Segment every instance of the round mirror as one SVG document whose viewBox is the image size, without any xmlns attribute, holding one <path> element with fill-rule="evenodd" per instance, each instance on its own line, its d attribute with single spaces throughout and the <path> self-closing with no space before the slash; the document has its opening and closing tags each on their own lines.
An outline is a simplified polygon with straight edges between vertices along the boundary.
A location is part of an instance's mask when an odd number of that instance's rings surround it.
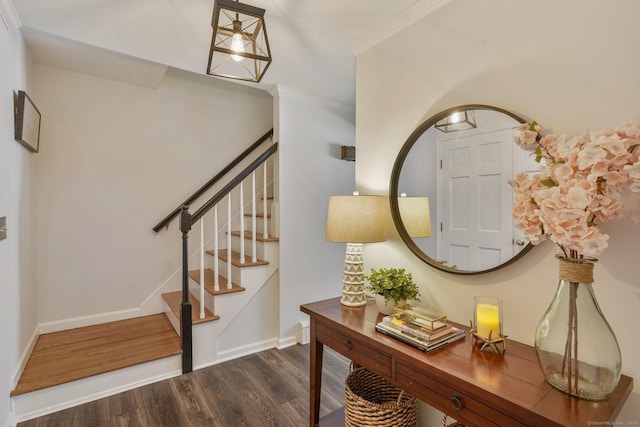
<svg viewBox="0 0 640 427">
<path fill-rule="evenodd" d="M 465 105 L 442 111 L 421 124 L 409 137 L 401 149 L 393 167 L 390 185 L 390 203 L 393 220 L 401 238 L 413 253 L 430 265 L 440 270 L 458 274 L 478 274 L 495 270 L 511 263 L 529 251 L 532 246 L 513 224 L 512 209 L 512 191 L 508 182 L 518 173 L 538 171 L 540 167 L 529 154 L 515 144 L 516 128 L 525 120 L 503 109 L 482 105 Z"/>
</svg>

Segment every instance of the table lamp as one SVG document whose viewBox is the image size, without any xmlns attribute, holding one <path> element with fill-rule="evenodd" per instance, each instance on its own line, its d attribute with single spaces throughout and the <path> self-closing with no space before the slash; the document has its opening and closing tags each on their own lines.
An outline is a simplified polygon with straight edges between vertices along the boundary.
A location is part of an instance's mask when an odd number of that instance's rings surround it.
<svg viewBox="0 0 640 427">
<path fill-rule="evenodd" d="M 398 200 L 398 205 L 402 221 L 410 237 L 431 237 L 432 234 L 430 220 L 429 204 L 428 197 L 407 197 L 406 193 L 402 193 Z"/>
<path fill-rule="evenodd" d="M 331 196 L 329 200 L 326 235 L 327 241 L 347 243 L 345 259 L 341 303 L 346 306 L 357 307 L 366 305 L 366 300 L 364 287 L 363 260 L 362 243 L 382 242 L 387 239 L 384 227 L 385 215 L 385 199 L 381 196 L 362 196 L 353 194 L 353 196 Z"/>
</svg>

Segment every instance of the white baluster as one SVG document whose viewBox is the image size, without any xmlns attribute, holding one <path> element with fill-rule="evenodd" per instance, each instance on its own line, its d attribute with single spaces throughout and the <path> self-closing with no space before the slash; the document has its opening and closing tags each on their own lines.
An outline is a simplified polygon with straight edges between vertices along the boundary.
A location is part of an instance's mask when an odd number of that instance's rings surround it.
<svg viewBox="0 0 640 427">
<path fill-rule="evenodd" d="M 240 253 L 240 263 L 243 264 L 245 263 L 245 243 L 244 234 L 245 230 L 244 217 L 244 186 L 243 182 L 240 182 L 239 190 L 240 194 Z"/>
<path fill-rule="evenodd" d="M 219 283 L 219 257 L 218 259 L 219 253 L 219 237 L 218 226 L 219 228 L 218 219 L 218 206 L 217 203 L 214 207 L 214 255 L 215 253 L 214 262 L 214 291 L 217 292 L 220 290 Z"/>
<path fill-rule="evenodd" d="M 268 238 L 267 211 L 267 199 L 268 195 L 267 188 L 267 165 L 268 161 L 263 162 L 263 236 L 265 240 Z"/>
<path fill-rule="evenodd" d="M 200 281 L 199 285 L 200 305 L 200 312 L 199 316 L 201 320 L 205 318 L 204 297 L 204 251 L 205 253 L 204 244 L 204 217 L 200 219 Z"/>
<path fill-rule="evenodd" d="M 232 253 L 231 244 L 231 222 L 232 218 L 231 211 L 232 203 L 231 196 L 231 192 L 229 192 L 228 197 L 227 223 L 227 284 L 227 290 L 232 288 Z"/>
<path fill-rule="evenodd" d="M 255 170 L 252 173 L 252 201 L 251 199 L 252 215 L 251 221 L 252 227 L 252 235 L 251 239 L 252 243 L 252 262 L 257 262 L 257 243 L 256 245 L 257 237 L 256 230 L 257 226 L 256 215 L 257 215 L 256 192 L 256 175 Z"/>
</svg>

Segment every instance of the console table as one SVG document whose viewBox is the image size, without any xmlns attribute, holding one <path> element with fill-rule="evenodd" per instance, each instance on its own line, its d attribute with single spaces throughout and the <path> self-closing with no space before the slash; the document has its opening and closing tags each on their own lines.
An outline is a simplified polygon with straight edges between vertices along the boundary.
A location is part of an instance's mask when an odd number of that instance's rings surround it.
<svg viewBox="0 0 640 427">
<path fill-rule="evenodd" d="M 320 420 L 319 415 L 323 352 L 324 344 L 352 360 L 354 365 L 363 367 L 377 374 L 435 408 L 470 426 L 581 426 L 596 425 L 606 421 L 614 421 L 633 387 L 633 379 L 623 375 L 619 384 L 607 401 L 591 402 L 573 398 L 551 387 L 545 380 L 536 358 L 535 351 L 532 347 L 508 339 L 506 354 L 501 355 L 490 352 L 480 352 L 468 336 L 463 340 L 428 354 L 375 331 L 375 325 L 382 317 L 371 299 L 366 306 L 354 308 L 341 305 L 338 297 L 303 305 L 299 308 L 310 317 L 310 426 L 344 425 L 343 409 Z"/>
</svg>

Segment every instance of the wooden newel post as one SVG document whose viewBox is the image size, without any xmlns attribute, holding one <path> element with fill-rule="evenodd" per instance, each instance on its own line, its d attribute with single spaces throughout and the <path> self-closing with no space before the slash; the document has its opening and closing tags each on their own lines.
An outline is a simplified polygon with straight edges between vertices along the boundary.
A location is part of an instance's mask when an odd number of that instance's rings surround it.
<svg viewBox="0 0 640 427">
<path fill-rule="evenodd" d="M 182 233 L 182 290 L 181 317 L 180 321 L 181 327 L 182 365 L 182 373 L 184 374 L 192 372 L 193 368 L 192 337 L 192 308 L 189 297 L 188 252 L 188 235 L 192 225 L 192 216 L 188 211 L 189 207 L 185 205 L 181 207 L 180 222 L 180 229 Z"/>
</svg>

